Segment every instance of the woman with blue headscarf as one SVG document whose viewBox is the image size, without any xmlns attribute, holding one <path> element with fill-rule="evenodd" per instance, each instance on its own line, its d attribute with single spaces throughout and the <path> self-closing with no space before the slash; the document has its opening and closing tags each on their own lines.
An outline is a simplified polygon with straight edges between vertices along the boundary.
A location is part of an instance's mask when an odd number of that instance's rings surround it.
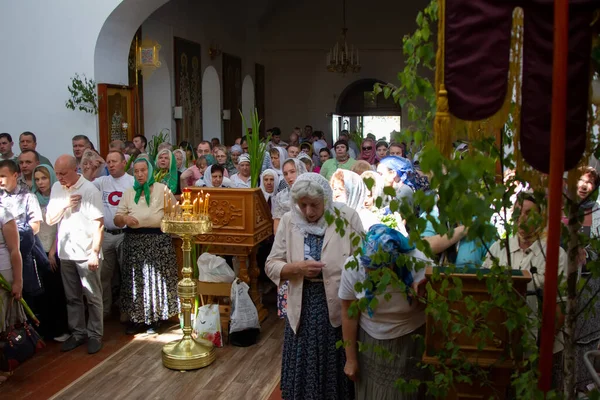
<svg viewBox="0 0 600 400">
<path fill-rule="evenodd" d="M 424 280 L 424 263 L 430 261 L 409 243 L 409 239 L 397 231 L 382 224 L 377 224 L 370 228 L 363 243 L 362 254 L 357 260 L 353 257 L 348 258 L 342 274 L 339 291 L 339 296 L 342 301 L 342 321 L 343 339 L 347 343 L 346 352 L 347 359 L 344 371 L 355 383 L 357 400 L 378 400 L 382 399 L 401 400 L 422 398 L 419 393 L 411 394 L 404 394 L 395 387 L 395 382 L 399 377 L 406 380 L 421 379 L 423 370 L 416 366 L 422 355 L 422 348 L 413 336 L 417 334 L 424 334 L 425 320 L 425 306 L 412 296 L 414 290 L 419 291 Z M 374 293 L 370 290 L 356 291 L 355 287 L 358 282 L 372 281 L 372 275 L 379 276 L 388 272 L 383 270 L 388 268 L 403 285 L 389 285 L 383 293 Z M 363 298 L 370 300 L 377 298 L 379 304 L 374 310 L 368 305 L 366 311 L 353 318 L 348 313 L 351 303 Z M 392 360 L 372 350 L 379 347 L 396 356 Z M 366 346 L 364 351 L 358 352 L 357 341 Z M 417 271 L 416 264 L 423 268 Z M 384 296 L 390 297 L 388 302 Z"/>
<path fill-rule="evenodd" d="M 417 188 L 414 180 L 415 172 L 410 160 L 397 156 L 389 156 L 382 159 L 377 167 L 377 171 L 383 178 L 385 187 L 391 187 L 395 188 L 397 200 L 408 203 L 412 208 L 413 202 L 413 193 Z"/>
<path fill-rule="evenodd" d="M 160 228 L 165 210 L 164 196 L 166 185 L 154 181 L 153 166 L 146 157 L 140 157 L 134 163 L 133 168 L 135 180 L 134 187 L 125 192 L 119 204 L 114 220 L 116 226 L 124 229 L 125 234 L 123 242 L 123 263 L 121 291 L 121 311 L 127 314 L 131 320 L 125 333 L 134 334 L 145 330 L 149 333 L 155 333 L 160 321 L 167 320 L 178 313 L 177 291 L 178 273 L 176 257 L 170 235 L 163 233 Z M 176 202 L 175 197 L 170 193 L 172 205 Z"/>
</svg>

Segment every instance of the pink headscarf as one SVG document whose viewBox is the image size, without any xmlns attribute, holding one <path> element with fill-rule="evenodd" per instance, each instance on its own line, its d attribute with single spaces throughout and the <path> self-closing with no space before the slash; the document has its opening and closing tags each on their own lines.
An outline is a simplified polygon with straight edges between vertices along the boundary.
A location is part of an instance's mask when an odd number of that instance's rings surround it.
<svg viewBox="0 0 600 400">
<path fill-rule="evenodd" d="M 359 160 L 363 160 L 368 162 L 369 164 L 374 165 L 376 160 L 376 152 L 375 141 L 369 138 L 363 140 L 361 147 L 361 152 L 359 158 Z M 364 150 L 365 145 L 366 147 L 370 146 L 372 150 Z"/>
</svg>

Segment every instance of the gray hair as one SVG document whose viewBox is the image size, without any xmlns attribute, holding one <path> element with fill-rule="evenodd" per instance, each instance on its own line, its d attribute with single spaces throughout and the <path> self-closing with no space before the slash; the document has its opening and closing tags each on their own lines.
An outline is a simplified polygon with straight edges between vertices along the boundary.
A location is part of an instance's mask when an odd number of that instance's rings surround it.
<svg viewBox="0 0 600 400">
<path fill-rule="evenodd" d="M 324 200 L 325 194 L 323 189 L 320 184 L 314 181 L 305 180 L 295 182 L 291 190 L 291 197 L 293 202 L 296 203 L 302 198 L 307 197 L 313 199 L 320 199 Z"/>
</svg>

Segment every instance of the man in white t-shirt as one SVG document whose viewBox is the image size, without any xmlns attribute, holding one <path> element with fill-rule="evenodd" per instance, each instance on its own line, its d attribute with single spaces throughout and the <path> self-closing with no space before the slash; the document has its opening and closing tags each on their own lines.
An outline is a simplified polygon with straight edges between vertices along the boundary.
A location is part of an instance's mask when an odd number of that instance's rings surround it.
<svg viewBox="0 0 600 400">
<path fill-rule="evenodd" d="M 105 317 L 109 316 L 113 302 L 113 287 L 117 293 L 119 293 L 120 283 L 120 269 L 122 266 L 122 245 L 124 237 L 123 229 L 117 227 L 113 221 L 117 208 L 124 192 L 134 186 L 134 177 L 125 173 L 126 161 L 122 152 L 114 150 L 109 152 L 106 158 L 106 164 L 110 175 L 97 178 L 92 182 L 101 193 L 103 202 L 104 226 L 104 238 L 102 244 L 103 261 L 101 273 L 101 277 L 103 292 L 103 311 Z"/>
<path fill-rule="evenodd" d="M 56 161 L 55 170 L 58 181 L 53 185 L 46 215 L 46 224 L 51 225 L 58 224 L 58 252 L 61 263 L 61 271 L 67 302 L 68 320 L 72 335 L 62 346 L 61 351 L 70 351 L 81 345 L 88 339 L 88 354 L 95 354 L 102 348 L 103 324 L 103 310 L 101 276 L 101 247 L 104 231 L 104 222 L 102 198 L 97 188 L 77 172 L 77 162 L 74 156 L 62 155 Z M 86 331 L 84 297 L 86 296 L 89 315 Z"/>
</svg>

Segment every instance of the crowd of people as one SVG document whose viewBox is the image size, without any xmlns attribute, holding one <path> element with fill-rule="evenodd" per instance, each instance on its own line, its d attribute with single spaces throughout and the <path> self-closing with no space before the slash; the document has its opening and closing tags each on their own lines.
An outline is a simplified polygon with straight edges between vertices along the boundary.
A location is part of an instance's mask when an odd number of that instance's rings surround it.
<svg viewBox="0 0 600 400">
<path fill-rule="evenodd" d="M 345 130 L 331 146 L 322 132 L 308 127 L 295 129 L 283 142 L 280 128 L 272 128 L 261 168 L 260 188 L 272 214 L 275 235 L 262 244 L 257 257 L 265 279 L 270 279 L 277 289 L 279 315 L 285 322 L 281 385 L 283 399 L 417 399 L 421 394 L 401 394 L 394 385 L 397 378 L 422 378 L 425 371 L 417 366 L 423 351 L 414 334 L 424 333 L 425 309 L 422 303 L 408 299 L 406 293 L 389 287 L 390 302 L 381 297 L 378 307 L 350 318 L 348 310 L 354 300 L 374 297 L 373 292 L 356 290 L 356 283 L 364 280 L 369 271 L 389 267 L 416 293 L 422 292 L 423 275 L 397 267 L 396 259 L 408 256 L 427 263 L 473 266 L 489 265 L 494 256 L 506 262 L 510 255 L 512 268 L 535 269 L 532 288 L 542 286 L 545 261 L 544 225 L 519 229 L 509 240 L 514 247 L 509 254 L 499 244 L 468 239 L 465 226 L 454 227 L 452 236 L 437 234 L 430 221 L 422 234 L 437 258 L 431 261 L 410 243 L 402 214 L 389 210 L 392 197 L 419 210 L 413 199 L 416 191 L 429 191 L 429 177 L 419 170 L 419 154 L 411 154 L 411 146 L 379 139 L 370 134 L 357 144 Z M 23 296 L 39 318 L 42 336 L 63 342 L 61 351 L 69 351 L 85 343 L 90 355 L 102 350 L 103 320 L 117 309 L 129 335 L 141 332 L 156 333 L 160 322 L 178 314 L 176 257 L 170 236 L 160 231 L 166 187 L 177 197 L 185 187 L 250 188 L 250 158 L 246 137 L 240 137 L 229 148 L 215 139 L 198 143 L 160 144 L 155 157 L 149 156 L 146 137 L 138 135 L 131 142 L 113 141 L 105 157 L 101 156 L 88 138 L 80 134 L 72 138 L 72 155 L 61 155 L 53 164 L 36 150 L 36 135 L 26 131 L 19 136 L 20 155 L 14 156 L 12 136 L 0 133 L 0 272 L 12 285 L 12 293 L 1 291 L 0 329 L 6 321 L 9 299 Z M 523 227 L 532 212 L 545 213 L 537 199 L 524 189 L 514 200 L 514 211 Z M 582 169 L 578 193 L 584 200 L 600 183 L 595 168 Z M 582 223 L 589 237 L 597 237 L 600 220 L 596 200 L 584 204 L 592 210 Z M 358 343 L 381 347 L 397 355 L 391 363 L 371 352 L 358 352 Z M 326 214 L 338 215 L 346 220 L 344 236 L 336 232 L 336 224 L 327 223 Z M 357 247 L 363 248 L 357 269 L 347 268 Z M 390 256 L 386 263 L 374 254 L 383 249 Z M 560 265 L 566 267 L 566 254 L 561 248 Z M 359 242 L 353 239 L 356 234 L 366 238 Z M 348 346 L 335 345 L 342 339 Z M 430 217 L 439 217 L 435 208 Z"/>
</svg>

